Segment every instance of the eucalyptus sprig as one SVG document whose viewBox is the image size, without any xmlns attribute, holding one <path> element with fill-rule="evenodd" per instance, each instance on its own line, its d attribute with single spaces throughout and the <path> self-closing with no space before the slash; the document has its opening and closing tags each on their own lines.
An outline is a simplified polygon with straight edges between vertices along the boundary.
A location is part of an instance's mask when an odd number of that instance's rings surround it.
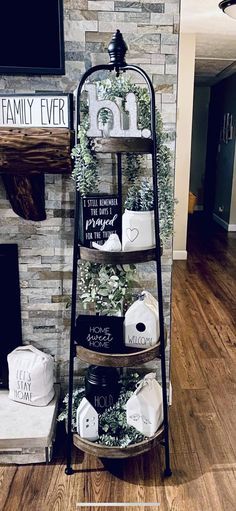
<svg viewBox="0 0 236 511">
<path fill-rule="evenodd" d="M 95 308 L 95 312 L 105 315 L 111 315 L 122 314 L 125 307 L 125 310 L 132 301 L 132 296 L 131 291 L 135 280 L 136 270 L 135 265 L 106 265 L 88 262 L 79 261 L 79 278 L 78 283 L 79 299 L 85 309 L 87 309 L 90 304 Z"/>
<path fill-rule="evenodd" d="M 90 140 L 87 136 L 87 131 L 89 126 L 87 116 L 83 121 L 78 130 L 78 135 L 79 143 L 75 145 L 72 151 L 71 155 L 74 160 L 74 167 L 72 173 L 72 177 L 76 182 L 76 186 L 80 193 L 82 197 L 93 191 L 95 192 L 98 191 L 99 176 L 98 175 L 98 164 L 96 156 L 92 149 Z"/>
<path fill-rule="evenodd" d="M 85 388 L 83 387 L 79 387 L 73 391 L 72 398 L 72 430 L 76 432 L 76 412 L 79 405 L 85 395 Z M 68 406 L 69 394 L 67 394 L 64 398 L 62 404 L 62 408 L 59 415 L 57 419 L 59 422 L 64 421 L 67 423 L 68 413 Z"/>
<path fill-rule="evenodd" d="M 127 196 L 125 202 L 125 209 L 132 211 L 149 211 L 153 210 L 154 205 L 153 198 L 153 190 L 149 180 L 143 176 L 137 183 L 133 185 L 128 189 Z"/>
</svg>

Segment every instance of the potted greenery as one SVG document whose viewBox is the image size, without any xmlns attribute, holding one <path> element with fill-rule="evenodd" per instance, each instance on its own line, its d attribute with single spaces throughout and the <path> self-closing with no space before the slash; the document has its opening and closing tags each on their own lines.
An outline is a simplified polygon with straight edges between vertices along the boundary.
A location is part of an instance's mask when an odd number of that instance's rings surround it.
<svg viewBox="0 0 236 511">
<path fill-rule="evenodd" d="M 148 249 L 152 248 L 155 244 L 154 220 L 153 197 L 153 192 L 151 184 L 147 178 L 143 177 L 135 184 L 129 188 L 125 202 L 125 211 L 122 218 L 122 249 L 125 251 Z"/>
</svg>

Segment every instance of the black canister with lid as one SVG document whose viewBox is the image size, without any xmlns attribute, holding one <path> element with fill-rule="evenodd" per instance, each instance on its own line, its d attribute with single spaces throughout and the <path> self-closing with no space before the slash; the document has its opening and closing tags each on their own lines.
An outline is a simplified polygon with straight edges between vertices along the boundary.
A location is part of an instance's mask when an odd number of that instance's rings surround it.
<svg viewBox="0 0 236 511">
<path fill-rule="evenodd" d="M 119 396 L 120 385 L 119 384 L 119 373 L 117 369 L 110 367 L 103 367 L 99 366 L 91 365 L 87 370 L 85 377 L 85 395 L 88 400 L 96 410 L 99 413 L 101 413 L 114 404 L 117 400 Z"/>
</svg>

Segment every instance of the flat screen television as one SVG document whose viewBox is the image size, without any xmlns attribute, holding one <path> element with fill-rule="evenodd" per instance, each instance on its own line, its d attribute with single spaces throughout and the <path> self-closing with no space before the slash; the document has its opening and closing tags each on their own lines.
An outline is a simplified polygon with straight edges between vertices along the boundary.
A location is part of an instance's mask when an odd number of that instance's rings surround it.
<svg viewBox="0 0 236 511">
<path fill-rule="evenodd" d="M 0 18 L 1 22 L 0 35 L 0 74 L 22 75 L 35 74 L 43 74 L 61 75 L 65 74 L 64 53 L 63 18 L 63 0 L 40 0 L 36 2 L 32 0 L 8 0 L 0 3 Z"/>
</svg>

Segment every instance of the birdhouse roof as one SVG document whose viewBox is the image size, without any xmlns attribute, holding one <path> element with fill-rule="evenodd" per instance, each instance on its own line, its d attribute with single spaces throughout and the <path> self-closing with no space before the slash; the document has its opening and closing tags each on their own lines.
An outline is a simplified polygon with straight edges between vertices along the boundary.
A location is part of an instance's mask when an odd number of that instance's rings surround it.
<svg viewBox="0 0 236 511">
<path fill-rule="evenodd" d="M 137 310 L 139 311 L 140 315 L 143 313 L 147 314 L 147 311 L 151 316 L 155 315 L 155 311 L 151 308 L 151 306 L 145 303 L 145 301 L 142 302 L 138 300 L 134 302 L 127 311 L 125 316 L 127 317 L 128 316 L 132 314 Z"/>
<path fill-rule="evenodd" d="M 84 413 L 90 411 L 97 414 L 96 410 L 94 408 L 88 400 L 84 397 L 81 402 L 79 406 L 78 407 L 77 413 Z"/>
</svg>

